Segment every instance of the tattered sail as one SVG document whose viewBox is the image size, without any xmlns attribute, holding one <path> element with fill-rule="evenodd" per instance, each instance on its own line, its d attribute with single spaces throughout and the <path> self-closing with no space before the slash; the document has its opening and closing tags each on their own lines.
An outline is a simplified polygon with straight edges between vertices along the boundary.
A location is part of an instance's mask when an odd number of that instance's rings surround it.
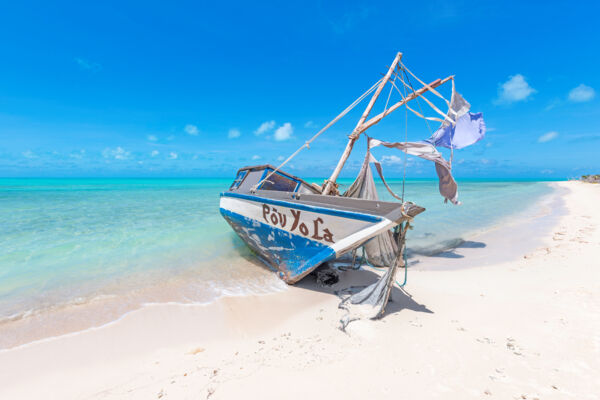
<svg viewBox="0 0 600 400">
<path fill-rule="evenodd" d="M 451 165 L 435 147 L 439 146 L 456 149 L 475 143 L 485 135 L 485 126 L 481 114 L 469 113 L 470 104 L 454 90 L 454 77 L 450 76 L 426 84 L 401 63 L 402 53 L 398 53 L 386 74 L 277 167 L 266 165 L 241 168 L 229 189 L 221 194 L 220 209 L 224 217 L 244 242 L 268 265 L 278 270 L 279 277 L 289 284 L 294 284 L 322 264 L 339 258 L 362 247 L 370 264 L 387 269 L 377 282 L 356 293 L 349 294 L 340 306 L 348 310 L 342 326 L 356 318 L 374 318 L 382 315 L 394 284 L 396 271 L 405 264 L 403 257 L 405 236 L 412 218 L 425 210 L 394 193 L 384 179 L 382 166 L 370 152 L 377 146 L 397 149 L 408 155 L 416 156 L 434 162 L 439 181 L 439 191 L 445 199 L 458 204 L 458 188 L 451 172 Z M 331 175 L 322 188 L 282 171 L 281 168 L 363 100 L 372 93 L 372 97 L 352 133 L 341 157 Z M 439 121 L 442 125 L 427 141 L 403 142 L 389 142 L 368 138 L 367 153 L 358 177 L 342 198 L 338 194 L 336 181 L 356 142 L 362 133 L 402 106 L 424 119 Z M 379 114 L 367 119 L 384 86 L 389 83 L 397 90 L 402 98 Z M 370 163 L 373 163 L 387 190 L 402 203 L 379 201 L 374 182 Z M 407 103 L 420 97 L 442 118 L 426 116 L 409 107 Z M 446 115 L 423 95 L 428 92 L 442 98 L 449 107 Z M 452 80 L 452 98 L 449 102 L 435 88 Z M 406 73 L 412 76 L 424 86 L 414 91 Z M 397 78 L 403 84 L 403 94 L 394 83 Z"/>
<path fill-rule="evenodd" d="M 387 267 L 393 264 L 397 257 L 398 249 L 391 231 L 388 230 L 370 240 L 363 246 L 366 253 L 367 259 L 371 264 L 380 267 Z M 356 179 L 353 183 L 343 195 L 345 197 L 349 197 L 373 200 L 379 200 L 372 172 L 370 167 L 370 163 L 376 160 L 372 157 L 369 146 L 370 142 L 370 137 L 368 140 L 367 152 L 361 169 Z"/>
<path fill-rule="evenodd" d="M 443 122 L 441 126 L 427 141 L 437 147 L 440 146 L 453 149 L 460 149 L 476 143 L 484 137 L 486 129 L 482 113 L 469 113 L 470 105 L 454 88 L 454 82 L 453 80 L 452 91 L 452 95 L 447 119 Z"/>
</svg>

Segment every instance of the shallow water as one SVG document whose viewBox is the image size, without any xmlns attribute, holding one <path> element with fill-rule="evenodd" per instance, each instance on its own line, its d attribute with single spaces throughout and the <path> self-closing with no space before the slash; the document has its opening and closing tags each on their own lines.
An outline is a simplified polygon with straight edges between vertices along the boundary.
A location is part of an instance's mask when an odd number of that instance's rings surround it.
<svg viewBox="0 0 600 400">
<path fill-rule="evenodd" d="M 274 275 L 257 261 L 218 213 L 219 193 L 229 187 L 230 179 L 1 179 L 0 187 L 0 323 L 18 320 L 25 316 L 40 315 L 51 309 L 96 302 L 110 307 L 98 307 L 97 311 L 106 313 L 103 318 L 89 319 L 91 325 L 114 317 L 147 302 L 174 302 L 189 303 L 208 302 L 222 295 L 258 293 L 286 288 Z M 409 249 L 423 253 L 486 229 L 552 191 L 544 182 L 459 182 L 461 206 L 444 204 L 437 190 L 437 180 L 406 182 L 405 198 L 427 208 L 426 212 L 417 217 L 409 234 Z M 401 194 L 401 181 L 390 181 L 391 188 Z M 382 199 L 393 199 L 380 185 L 379 192 Z"/>
</svg>

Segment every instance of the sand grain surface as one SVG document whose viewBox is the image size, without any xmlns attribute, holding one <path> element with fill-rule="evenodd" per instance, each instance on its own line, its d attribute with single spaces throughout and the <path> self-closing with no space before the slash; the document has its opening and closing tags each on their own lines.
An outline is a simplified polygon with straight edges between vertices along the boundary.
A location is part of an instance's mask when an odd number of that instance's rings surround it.
<svg viewBox="0 0 600 400">
<path fill-rule="evenodd" d="M 347 273 L 335 289 L 324 289 L 309 281 L 283 292 L 261 296 L 224 298 L 208 306 L 155 305 L 133 312 L 109 325 L 0 352 L 0 399 L 229 399 L 250 398 L 275 399 L 337 398 L 354 399 L 374 398 L 463 399 L 597 399 L 600 392 L 600 203 L 600 185 L 565 182 L 564 202 L 567 212 L 545 236 L 541 245 L 506 262 L 465 269 L 411 271 L 406 292 L 395 289 L 385 317 L 376 321 L 356 321 L 349 326 L 347 334 L 338 329 L 343 311 L 337 308 L 336 288 L 373 281 L 377 277 L 370 271 Z"/>
</svg>

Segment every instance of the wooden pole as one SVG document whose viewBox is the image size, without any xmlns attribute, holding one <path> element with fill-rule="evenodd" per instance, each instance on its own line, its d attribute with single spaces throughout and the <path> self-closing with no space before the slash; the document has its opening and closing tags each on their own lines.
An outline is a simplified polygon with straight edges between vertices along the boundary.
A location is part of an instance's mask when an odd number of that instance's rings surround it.
<svg viewBox="0 0 600 400">
<path fill-rule="evenodd" d="M 327 180 L 322 193 L 326 195 L 330 193 L 334 187 L 334 185 L 342 169 L 352 150 L 354 144 L 362 132 L 359 129 L 368 116 L 375 102 L 397 66 L 403 54 L 399 52 L 396 56 L 387 73 L 382 80 L 379 86 L 373 95 L 350 137 L 346 147 L 339 161 L 330 178 Z"/>
<path fill-rule="evenodd" d="M 396 103 L 390 107 L 385 111 L 381 113 L 367 121 L 355 130 L 359 134 L 381 121 L 384 117 L 388 115 L 406 103 L 418 97 L 429 90 L 430 87 L 435 88 L 454 78 L 454 76 L 450 76 L 442 80 L 438 79 L 432 82 L 428 85 L 412 93 L 402 100 Z"/>
</svg>

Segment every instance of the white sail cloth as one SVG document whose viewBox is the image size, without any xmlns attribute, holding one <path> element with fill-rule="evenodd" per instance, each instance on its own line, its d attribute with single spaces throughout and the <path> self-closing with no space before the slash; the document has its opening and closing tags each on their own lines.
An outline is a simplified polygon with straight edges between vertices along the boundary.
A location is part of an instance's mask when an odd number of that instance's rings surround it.
<svg viewBox="0 0 600 400">
<path fill-rule="evenodd" d="M 436 147 L 440 146 L 453 149 L 460 149 L 473 144 L 482 139 L 485 135 L 486 129 L 482 113 L 469 113 L 470 105 L 455 89 L 453 80 L 452 89 L 452 95 L 447 116 L 440 128 L 427 140 Z"/>
<path fill-rule="evenodd" d="M 458 191 L 457 184 L 451 173 L 451 166 L 443 157 L 441 153 L 429 142 L 385 142 L 375 139 L 369 138 L 369 150 L 377 146 L 382 145 L 389 148 L 395 148 L 408 154 L 422 158 L 434 162 L 439 181 L 439 189 L 440 193 L 445 199 L 450 201 L 454 204 L 460 204 L 458 201 Z M 370 154 L 371 160 L 375 165 L 383 180 L 380 163 Z M 390 190 L 387 184 L 386 187 Z"/>
<path fill-rule="evenodd" d="M 456 124 L 444 124 L 427 140 L 436 147 L 441 146 L 454 149 L 460 149 L 473 144 L 480 140 L 484 137 L 486 130 L 485 124 L 483 118 L 482 113 L 474 113 L 468 112 L 456 120 Z"/>
<path fill-rule="evenodd" d="M 378 267 L 387 267 L 394 264 L 397 254 L 397 246 L 391 231 L 387 231 L 368 241 L 364 246 L 367 258 L 370 263 Z M 373 162 L 380 166 L 376 159 L 372 156 L 368 147 L 362 167 L 356 179 L 344 194 L 345 197 L 358 198 L 372 200 L 379 200 L 371 169 L 369 163 Z M 394 197 L 398 197 L 389 188 L 388 189 Z M 381 171 L 380 176 L 382 177 Z"/>
</svg>

